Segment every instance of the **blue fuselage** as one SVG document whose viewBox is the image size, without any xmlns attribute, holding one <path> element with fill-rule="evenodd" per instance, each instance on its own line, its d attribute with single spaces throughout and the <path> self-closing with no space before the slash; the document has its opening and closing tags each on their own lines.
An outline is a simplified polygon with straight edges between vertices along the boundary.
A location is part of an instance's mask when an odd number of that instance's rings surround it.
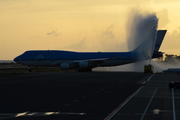
<svg viewBox="0 0 180 120">
<path fill-rule="evenodd" d="M 113 66 L 125 64 L 131 63 L 136 61 L 135 54 L 134 52 L 75 52 L 67 51 L 49 50 L 41 50 L 37 51 L 33 50 L 34 51 L 27 51 L 21 55 L 15 58 L 14 61 L 20 64 L 22 64 L 28 66 L 45 66 L 43 67 L 50 66 L 55 67 L 62 63 L 66 62 L 67 63 L 73 63 L 74 61 L 89 60 L 95 59 L 108 58 L 108 59 L 103 61 L 103 62 L 98 63 L 97 66 Z"/>
</svg>

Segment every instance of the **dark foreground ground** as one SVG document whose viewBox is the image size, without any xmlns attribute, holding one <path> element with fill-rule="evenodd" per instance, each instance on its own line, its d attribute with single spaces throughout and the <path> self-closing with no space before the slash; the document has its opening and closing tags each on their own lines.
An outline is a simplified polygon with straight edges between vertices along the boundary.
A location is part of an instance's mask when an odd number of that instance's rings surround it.
<svg viewBox="0 0 180 120">
<path fill-rule="evenodd" d="M 147 74 L 132 72 L 95 72 L 89 73 L 67 72 L 39 72 L 25 73 L 21 72 L 9 73 L 1 72 L 0 77 L 0 119 L 21 120 L 104 120 L 102 119 L 109 120 L 153 120 L 176 120 L 180 119 L 180 90 L 170 90 L 167 84 L 171 81 L 180 81 L 180 75 L 174 74 Z"/>
<path fill-rule="evenodd" d="M 43 119 L 80 120 L 94 120 L 98 119 L 101 120 L 105 118 L 124 101 L 140 87 L 143 85 L 136 83 L 147 75 L 140 73 L 113 72 L 97 72 L 89 73 L 67 72 L 53 72 L 49 73 L 45 73 L 37 74 L 10 75 L 6 76 L 6 75 L 0 77 L 0 89 L 1 93 L 0 96 L 1 100 L 0 105 L 0 112 L 1 118 L 20 119 L 31 119 L 36 120 Z"/>
</svg>

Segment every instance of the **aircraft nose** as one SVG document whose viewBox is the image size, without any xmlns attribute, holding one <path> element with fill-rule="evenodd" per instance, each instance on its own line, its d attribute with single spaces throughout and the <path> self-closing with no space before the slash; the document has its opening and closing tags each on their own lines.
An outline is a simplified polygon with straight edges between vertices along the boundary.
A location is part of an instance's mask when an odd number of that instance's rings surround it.
<svg viewBox="0 0 180 120">
<path fill-rule="evenodd" d="M 12 61 L 16 61 L 14 62 L 18 63 L 19 57 L 19 56 L 13 59 L 15 60 Z"/>
<path fill-rule="evenodd" d="M 14 58 L 13 62 L 14 61 L 17 62 L 17 58 L 18 57 Z"/>
</svg>

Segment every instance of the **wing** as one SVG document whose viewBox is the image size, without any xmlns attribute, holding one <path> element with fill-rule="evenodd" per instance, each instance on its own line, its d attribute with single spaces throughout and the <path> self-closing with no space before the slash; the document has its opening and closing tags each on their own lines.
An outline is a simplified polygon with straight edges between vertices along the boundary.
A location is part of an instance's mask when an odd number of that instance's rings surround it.
<svg viewBox="0 0 180 120">
<path fill-rule="evenodd" d="M 110 58 L 100 58 L 96 59 L 91 59 L 81 60 L 73 61 L 74 63 L 85 62 L 103 62 L 104 60 L 108 60 Z"/>
<path fill-rule="evenodd" d="M 104 61 L 110 59 L 108 58 L 98 58 L 96 59 L 91 59 L 81 60 L 73 61 L 73 64 L 72 64 L 74 68 L 86 69 L 87 68 L 94 68 L 98 66 L 98 64 L 100 64 L 104 62 Z"/>
<path fill-rule="evenodd" d="M 110 59 L 108 58 L 99 58 L 95 59 L 88 59 L 82 60 L 68 61 L 55 61 L 51 63 L 51 65 L 56 66 L 58 65 L 59 66 L 64 63 L 69 64 L 69 67 L 72 68 L 80 68 L 78 67 L 87 68 L 93 68 L 97 66 L 99 64 L 105 61 L 106 60 Z"/>
</svg>

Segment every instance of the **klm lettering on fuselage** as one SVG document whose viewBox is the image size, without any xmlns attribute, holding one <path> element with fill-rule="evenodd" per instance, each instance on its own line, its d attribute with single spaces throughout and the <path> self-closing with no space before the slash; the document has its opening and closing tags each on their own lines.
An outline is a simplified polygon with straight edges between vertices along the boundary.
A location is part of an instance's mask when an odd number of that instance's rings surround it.
<svg viewBox="0 0 180 120">
<path fill-rule="evenodd" d="M 41 54 L 40 54 L 35 58 L 38 59 L 44 59 L 44 56 Z"/>
</svg>

